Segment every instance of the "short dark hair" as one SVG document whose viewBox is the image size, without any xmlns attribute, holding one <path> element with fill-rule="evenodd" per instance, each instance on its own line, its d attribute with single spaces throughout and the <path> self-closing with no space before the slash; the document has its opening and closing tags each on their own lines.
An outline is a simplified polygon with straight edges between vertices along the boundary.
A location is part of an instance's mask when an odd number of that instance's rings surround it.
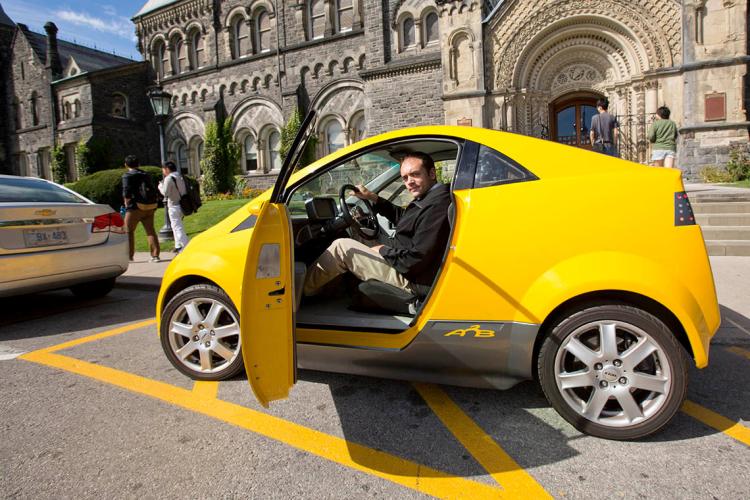
<svg viewBox="0 0 750 500">
<path fill-rule="evenodd" d="M 606 111 L 607 110 L 608 110 L 609 103 L 608 99 L 604 98 L 602 99 L 598 99 L 595 106 L 600 107 Z"/>
<path fill-rule="evenodd" d="M 167 168 L 171 172 L 175 172 L 177 171 L 177 167 L 175 163 L 171 161 L 167 161 L 163 164 L 163 168 Z"/>
<path fill-rule="evenodd" d="M 401 160 L 401 165 L 407 158 L 415 158 L 421 160 L 423 166 L 429 174 L 430 170 L 435 170 L 435 165 L 434 161 L 431 156 L 425 153 L 419 152 L 407 152 Z"/>
<path fill-rule="evenodd" d="M 662 106 L 658 108 L 656 112 L 659 117 L 663 119 L 668 119 L 670 116 L 671 112 L 669 108 L 665 106 Z"/>
<path fill-rule="evenodd" d="M 128 155 L 127 157 L 126 155 L 124 162 L 127 167 L 132 168 L 137 168 L 141 165 L 138 159 L 135 155 Z"/>
</svg>

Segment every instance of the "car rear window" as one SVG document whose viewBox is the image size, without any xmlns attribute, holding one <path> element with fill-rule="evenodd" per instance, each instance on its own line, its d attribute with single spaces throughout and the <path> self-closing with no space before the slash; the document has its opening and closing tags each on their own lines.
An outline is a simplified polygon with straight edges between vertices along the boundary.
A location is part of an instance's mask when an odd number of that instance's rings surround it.
<svg viewBox="0 0 750 500">
<path fill-rule="evenodd" d="M 48 203 L 79 203 L 83 204 L 88 203 L 84 199 L 54 184 L 40 180 L 24 178 L 2 178 L 0 181 L 0 202 L 25 202 Z"/>
</svg>

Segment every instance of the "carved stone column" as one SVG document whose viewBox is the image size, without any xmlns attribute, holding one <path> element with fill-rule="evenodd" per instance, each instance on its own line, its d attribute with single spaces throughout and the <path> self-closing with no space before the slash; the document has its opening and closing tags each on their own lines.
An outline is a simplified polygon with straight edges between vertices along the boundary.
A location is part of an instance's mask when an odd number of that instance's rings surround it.
<svg viewBox="0 0 750 500">
<path fill-rule="evenodd" d="M 655 113 L 658 106 L 658 81 L 650 81 L 645 84 L 646 89 L 645 98 L 645 115 L 651 115 Z"/>
</svg>

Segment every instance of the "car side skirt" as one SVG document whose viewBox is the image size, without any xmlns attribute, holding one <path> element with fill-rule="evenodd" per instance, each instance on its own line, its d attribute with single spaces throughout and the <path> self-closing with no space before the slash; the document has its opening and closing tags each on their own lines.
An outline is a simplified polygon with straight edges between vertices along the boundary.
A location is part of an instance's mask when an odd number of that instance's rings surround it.
<svg viewBox="0 0 750 500">
<path fill-rule="evenodd" d="M 480 388 L 507 389 L 520 382 L 533 378 L 532 367 L 533 348 L 540 326 L 535 324 L 508 322 L 480 322 L 430 321 L 409 345 L 402 349 L 390 349 L 297 343 L 298 368 L 352 374 Z"/>
</svg>

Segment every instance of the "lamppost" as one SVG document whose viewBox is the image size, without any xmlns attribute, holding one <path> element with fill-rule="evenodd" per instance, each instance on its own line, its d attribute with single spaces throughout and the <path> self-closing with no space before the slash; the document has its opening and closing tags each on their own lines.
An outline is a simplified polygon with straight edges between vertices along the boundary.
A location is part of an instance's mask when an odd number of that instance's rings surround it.
<svg viewBox="0 0 750 500">
<path fill-rule="evenodd" d="M 147 94 L 151 105 L 159 128 L 160 150 L 161 166 L 166 162 L 166 154 L 163 125 L 170 112 L 171 100 L 172 95 L 158 87 L 150 90 Z M 173 240 L 173 235 L 168 210 L 166 210 L 166 202 L 165 200 L 164 220 L 164 224 L 157 234 L 160 241 Z"/>
</svg>

